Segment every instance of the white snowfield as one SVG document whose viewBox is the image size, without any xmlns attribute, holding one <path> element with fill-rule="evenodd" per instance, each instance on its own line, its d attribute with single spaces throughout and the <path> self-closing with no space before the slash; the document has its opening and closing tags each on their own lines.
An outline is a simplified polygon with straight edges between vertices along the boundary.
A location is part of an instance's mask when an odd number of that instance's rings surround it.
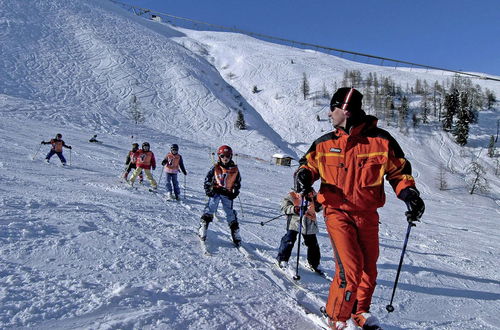
<svg viewBox="0 0 500 330">
<path fill-rule="evenodd" d="M 326 326 L 318 311 L 326 301 L 330 282 L 300 266 L 300 285 L 296 285 L 285 275 L 272 266 L 286 222 L 283 217 L 261 226 L 263 222 L 279 215 L 279 203 L 292 185 L 293 168 L 270 165 L 271 155 L 278 153 L 300 158 L 314 140 L 331 129 L 330 122 L 316 120 L 316 113 L 326 120 L 325 101 L 304 100 L 299 89 L 305 71 L 313 91 L 320 91 L 324 83 L 332 93 L 334 81 L 340 84 L 345 69 L 388 76 L 405 87 L 419 79 L 444 81 L 449 76 L 445 73 L 397 69 L 360 64 L 324 54 L 271 44 L 238 34 L 191 31 L 137 17 L 109 2 L 94 0 L 0 0 L 0 191 L 0 328 L 67 329 L 319 329 Z M 421 223 L 412 229 L 392 313 L 386 313 L 406 230 L 405 207 L 387 185 L 387 205 L 381 209 L 379 276 L 371 310 L 386 329 L 496 329 L 500 300 L 499 250 L 500 180 L 494 173 L 496 159 L 487 158 L 486 148 L 499 118 L 498 110 L 481 112 L 479 124 L 472 126 L 468 147 L 460 148 L 434 124 L 423 125 L 406 136 L 380 122 L 400 143 L 410 161 L 427 209 Z M 223 214 L 209 226 L 207 246 L 210 257 L 203 254 L 195 231 L 206 200 L 202 186 L 216 147 L 225 143 L 233 147 L 242 177 L 241 199 L 235 200 L 244 246 L 241 252 L 232 245 Z M 119 180 L 131 142 L 150 142 L 159 164 L 173 143 L 178 143 L 189 175 L 180 177 L 182 202 L 166 202 L 163 174 L 158 195 L 147 191 L 148 182 L 135 191 Z M 469 195 L 463 177 L 472 157 L 478 158 L 486 169 L 490 192 Z M 56 155 L 48 165 L 43 160 L 50 147 L 39 145 L 60 133 L 73 150 L 63 150 L 70 166 L 62 167 Z M 320 216 L 321 265 L 330 279 L 334 273 L 333 252 Z M 143 122 L 135 124 L 130 111 L 131 97 L 136 96 Z M 234 125 L 238 110 L 242 109 L 249 129 L 240 131 Z M 448 190 L 438 190 L 439 166 L 445 166 Z M 478 84 L 500 96 L 500 83 L 474 80 Z M 102 144 L 87 142 L 95 133 Z M 301 262 L 305 262 L 305 246 L 301 247 Z M 159 166 L 153 173 L 157 180 L 161 177 Z M 289 264 L 295 265 L 295 249 Z"/>
</svg>

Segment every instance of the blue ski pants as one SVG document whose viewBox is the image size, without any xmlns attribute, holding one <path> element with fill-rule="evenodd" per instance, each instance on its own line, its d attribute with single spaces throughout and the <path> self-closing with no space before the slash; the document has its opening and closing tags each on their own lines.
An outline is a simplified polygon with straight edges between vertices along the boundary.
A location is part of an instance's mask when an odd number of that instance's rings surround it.
<svg viewBox="0 0 500 330">
<path fill-rule="evenodd" d="M 228 225 L 237 220 L 237 212 L 233 208 L 233 201 L 227 197 L 216 193 L 213 197 L 209 197 L 209 199 L 204 209 L 204 214 L 212 215 L 216 213 L 219 203 L 222 202 L 223 211 L 224 211 Z"/>
<path fill-rule="evenodd" d="M 45 158 L 46 160 L 50 160 L 50 159 L 54 154 L 58 154 L 57 155 L 62 163 L 65 164 L 66 162 L 66 160 L 62 153 L 63 152 L 56 152 L 55 150 L 51 149 L 48 154 L 47 154 Z"/>
<path fill-rule="evenodd" d="M 312 234 L 313 235 L 302 235 L 304 243 L 307 247 L 307 259 L 310 265 L 315 268 L 319 266 L 320 260 L 320 251 L 319 246 L 316 235 Z M 282 237 L 281 242 L 278 253 L 278 261 L 288 261 L 295 243 L 298 233 L 298 231 L 288 230 L 286 234 Z"/>
<path fill-rule="evenodd" d="M 172 191 L 172 184 L 173 186 L 173 191 L 176 197 L 180 195 L 180 190 L 178 180 L 178 174 L 176 173 L 166 173 L 166 188 L 167 192 L 171 193 Z"/>
</svg>

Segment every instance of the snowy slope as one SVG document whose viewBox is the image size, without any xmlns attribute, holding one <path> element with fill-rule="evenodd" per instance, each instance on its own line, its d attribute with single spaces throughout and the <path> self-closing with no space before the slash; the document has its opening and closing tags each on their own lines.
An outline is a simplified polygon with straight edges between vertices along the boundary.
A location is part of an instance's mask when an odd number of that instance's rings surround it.
<svg viewBox="0 0 500 330">
<path fill-rule="evenodd" d="M 271 265 L 286 224 L 282 218 L 261 227 L 260 222 L 278 215 L 280 198 L 290 189 L 293 168 L 271 166 L 266 160 L 277 151 L 299 156 L 314 139 L 330 128 L 326 122 L 317 122 L 309 111 L 320 111 L 321 104 L 311 110 L 311 103 L 297 97 L 302 73 L 306 71 L 315 90 L 331 77 L 339 79 L 345 68 L 381 72 L 404 85 L 417 79 L 444 79 L 442 73 L 395 70 L 358 64 L 323 54 L 271 44 L 236 34 L 187 31 L 135 17 L 110 3 L 93 0 L 73 2 L 58 0 L 31 0 L 30 5 L 14 0 L 0 0 L 0 139 L 0 194 L 0 328 L 167 329 L 320 329 L 317 310 L 326 300 L 329 282 L 301 268 L 302 287 L 296 286 Z M 400 142 L 414 168 L 417 183 L 428 208 L 423 220 L 412 232 L 392 314 L 386 313 L 406 228 L 403 203 L 396 199 L 388 186 L 388 204 L 381 210 L 379 279 L 372 310 L 387 329 L 496 329 L 494 317 L 500 308 L 499 244 L 500 182 L 492 173 L 494 164 L 482 151 L 494 129 L 499 112 L 482 112 L 479 125 L 473 126 L 470 147 L 460 148 L 446 135 L 424 127 L 406 137 L 388 128 Z M 203 256 L 194 232 L 206 200 L 201 183 L 211 164 L 210 152 L 223 142 L 234 146 L 243 179 L 241 202 L 236 202 L 246 253 L 233 248 L 223 216 L 209 227 L 208 248 L 213 256 Z M 150 141 L 158 160 L 162 159 L 170 143 L 179 143 L 188 170 L 182 203 L 169 202 L 145 189 L 132 190 L 118 180 L 130 142 Z M 463 177 L 469 153 L 478 154 L 488 167 L 491 190 L 485 194 L 468 196 Z M 40 142 L 60 132 L 73 151 L 65 153 L 72 166 L 61 167 L 56 157 L 47 165 L 42 160 L 49 147 L 43 145 L 33 161 Z M 322 253 L 322 267 L 333 277 L 334 260 L 323 222 L 318 236 Z M 130 96 L 137 95 L 146 120 L 136 127 L 128 112 Z M 436 177 L 440 163 L 455 172 L 448 174 L 449 190 L 438 191 Z M 249 131 L 236 130 L 233 125 L 240 102 L 244 105 Z M 478 82 L 500 94 L 500 86 L 489 82 Z M 86 142 L 96 132 L 103 145 Z M 254 84 L 263 90 L 257 94 L 251 93 Z"/>
</svg>

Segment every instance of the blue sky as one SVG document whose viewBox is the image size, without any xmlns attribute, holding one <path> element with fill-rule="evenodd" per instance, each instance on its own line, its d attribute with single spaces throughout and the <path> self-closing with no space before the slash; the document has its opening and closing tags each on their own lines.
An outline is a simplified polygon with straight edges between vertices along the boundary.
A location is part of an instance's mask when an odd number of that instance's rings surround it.
<svg viewBox="0 0 500 330">
<path fill-rule="evenodd" d="M 421 0 L 417 1 L 403 0 L 322 1 L 316 0 L 301 1 L 269 0 L 240 1 L 234 0 L 121 0 L 134 5 L 175 15 L 264 34 L 342 49 L 455 70 L 479 72 L 500 75 L 500 0 Z"/>
</svg>

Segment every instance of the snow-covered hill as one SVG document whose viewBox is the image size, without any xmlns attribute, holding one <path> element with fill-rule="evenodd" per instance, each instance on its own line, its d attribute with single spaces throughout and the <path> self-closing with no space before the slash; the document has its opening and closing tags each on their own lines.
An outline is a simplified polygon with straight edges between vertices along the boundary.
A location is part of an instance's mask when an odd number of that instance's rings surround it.
<svg viewBox="0 0 500 330">
<path fill-rule="evenodd" d="M 324 105 L 301 99 L 299 87 L 305 71 L 314 91 L 340 81 L 345 69 L 373 72 L 393 79 L 402 85 L 413 84 L 418 79 L 445 81 L 446 73 L 396 69 L 356 63 L 325 54 L 267 43 L 238 34 L 190 31 L 136 17 L 113 4 L 101 1 L 32 0 L 28 2 L 0 0 L 0 139 L 0 184 L 0 328 L 170 329 L 317 329 L 321 324 L 316 312 L 326 299 L 330 282 L 301 268 L 302 287 L 297 287 L 271 265 L 286 225 L 281 218 L 261 227 L 260 222 L 278 215 L 279 202 L 290 187 L 293 168 L 271 166 L 267 160 L 277 151 L 300 157 L 313 140 L 332 127 L 314 118 Z M 381 256 L 379 262 L 379 279 L 372 309 L 387 329 L 427 328 L 432 329 L 496 329 L 495 315 L 500 308 L 499 243 L 500 181 L 494 174 L 495 162 L 482 150 L 495 130 L 499 111 L 481 111 L 479 124 L 472 126 L 469 147 L 460 148 L 445 134 L 428 125 L 405 136 L 385 126 L 399 141 L 413 165 L 417 184 L 428 207 L 422 223 L 413 229 L 392 315 L 385 311 L 391 292 L 406 226 L 403 216 L 404 206 L 388 188 L 388 203 L 381 211 Z M 211 164 L 211 152 L 220 144 L 230 144 L 235 149 L 243 180 L 241 199 L 237 204 L 246 251 L 242 254 L 231 245 L 227 225 L 221 220 L 210 225 L 208 240 L 211 257 L 202 255 L 195 231 L 205 200 L 201 183 Z M 135 192 L 118 181 L 130 143 L 149 141 L 158 159 L 162 159 L 170 143 L 179 143 L 188 172 L 183 190 L 183 203 L 172 203 L 142 188 Z M 469 196 L 463 179 L 472 154 L 481 160 L 489 174 L 490 192 Z M 73 151 L 65 153 L 72 166 L 62 168 L 55 157 L 49 165 L 41 161 L 48 148 L 38 144 L 60 132 Z M 323 268 L 333 277 L 334 265 L 330 243 L 321 222 L 320 244 Z M 130 98 L 136 95 L 144 122 L 135 125 L 130 109 Z M 440 191 L 436 186 L 439 166 L 447 167 L 448 190 Z M 234 127 L 238 109 L 243 109 L 249 130 L 240 131 Z M 500 84 L 484 81 L 474 82 L 500 95 Z M 91 144 L 86 141 L 95 133 L 104 144 Z M 256 85 L 260 93 L 251 92 Z"/>
</svg>

